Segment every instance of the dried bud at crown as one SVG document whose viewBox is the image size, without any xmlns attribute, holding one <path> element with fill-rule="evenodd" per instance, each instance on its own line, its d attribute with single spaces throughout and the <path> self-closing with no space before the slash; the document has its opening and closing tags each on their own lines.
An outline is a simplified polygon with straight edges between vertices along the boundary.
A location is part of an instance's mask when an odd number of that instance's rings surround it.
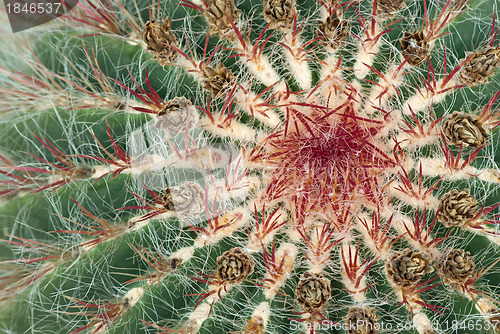
<svg viewBox="0 0 500 334">
<path fill-rule="evenodd" d="M 462 112 L 455 112 L 450 116 L 448 117 L 443 127 L 443 131 L 447 139 L 454 145 L 458 146 L 462 145 L 465 147 L 469 146 L 476 147 L 483 145 L 488 140 L 488 135 L 481 122 L 473 117 Z"/>
<path fill-rule="evenodd" d="M 401 46 L 402 54 L 405 59 L 408 58 L 408 64 L 415 66 L 419 65 L 424 62 L 427 57 L 429 53 L 429 44 L 426 37 L 422 31 L 415 31 L 413 32 L 405 32 L 401 40 Z"/>
<path fill-rule="evenodd" d="M 455 189 L 443 195 L 440 200 L 438 208 L 438 218 L 446 227 L 457 226 L 464 226 L 468 221 L 474 217 L 477 211 L 477 201 L 475 197 L 470 195 L 469 189 L 465 189 L 460 191 Z"/>
<path fill-rule="evenodd" d="M 162 25 L 154 20 L 151 20 L 146 23 L 143 35 L 143 39 L 147 45 L 147 49 L 153 55 L 153 59 L 157 61 L 162 65 L 167 65 L 173 63 L 177 57 L 177 51 L 170 46 L 178 47 L 178 41 L 175 35 L 171 30 L 171 20 L 167 17 Z"/>
<path fill-rule="evenodd" d="M 402 8 L 405 5 L 404 0 L 379 0 L 378 2 L 377 0 L 377 5 L 376 12 L 377 16 L 384 18 L 388 18 L 398 13 Z"/>
<path fill-rule="evenodd" d="M 298 16 L 294 0 L 264 0 L 264 10 L 263 15 L 265 20 L 270 23 L 270 29 L 278 29 L 282 30 L 287 31 L 293 28 L 294 18 Z"/>
<path fill-rule="evenodd" d="M 191 182 L 185 182 L 179 186 L 166 188 L 162 199 L 164 204 L 163 204 L 166 209 L 170 211 L 175 211 L 179 216 L 188 217 L 197 217 L 205 210 L 205 192 L 199 184 Z"/>
<path fill-rule="evenodd" d="M 392 282 L 401 287 L 408 287 L 418 283 L 424 275 L 433 271 L 433 268 L 429 265 L 431 258 L 423 252 L 417 252 L 410 249 L 407 249 L 393 256 L 386 265 L 388 275 Z"/>
<path fill-rule="evenodd" d="M 205 14 L 209 23 L 212 32 L 219 35 L 223 37 L 233 38 L 235 36 L 231 22 L 231 21 L 236 25 L 239 19 L 240 13 L 235 6 L 234 0 L 207 0 L 208 5 Z"/>
<path fill-rule="evenodd" d="M 206 66 L 203 71 L 204 83 L 204 88 L 211 92 L 213 96 L 219 96 L 227 92 L 231 88 L 235 85 L 236 80 L 231 71 L 226 68 L 222 63 L 219 63 L 216 68 Z"/>
<path fill-rule="evenodd" d="M 322 309 L 331 296 L 331 292 L 330 281 L 326 279 L 319 273 L 304 272 L 302 275 L 296 289 L 297 301 L 300 306 L 307 312 L 311 313 Z"/>
<path fill-rule="evenodd" d="M 263 334 L 264 332 L 264 320 L 262 317 L 258 316 L 254 316 L 249 319 L 249 320 L 245 325 L 243 328 L 243 334 Z"/>
<path fill-rule="evenodd" d="M 459 76 L 462 83 L 470 86 L 474 86 L 487 83 L 489 77 L 493 76 L 495 71 L 500 65 L 500 48 L 487 46 L 473 53 L 467 53 L 466 55 L 468 59 L 463 66 Z"/>
<path fill-rule="evenodd" d="M 332 11 L 331 15 L 329 16 L 323 21 L 319 20 L 318 25 L 317 34 L 320 39 L 320 43 L 326 46 L 336 49 L 340 47 L 347 38 L 349 33 L 348 24 L 348 20 L 341 20 L 335 11 Z"/>
<path fill-rule="evenodd" d="M 239 283 L 243 281 L 253 272 L 254 266 L 254 262 L 252 258 L 245 252 L 240 248 L 233 248 L 217 258 L 217 278 L 223 282 L 233 284 Z"/>
<path fill-rule="evenodd" d="M 347 334 L 376 334 L 377 325 L 377 320 L 378 318 L 374 309 L 369 307 L 365 308 L 356 307 L 350 309 L 348 313 L 344 319 L 347 326 Z"/>
<path fill-rule="evenodd" d="M 476 273 L 474 260 L 470 257 L 470 252 L 466 252 L 462 249 L 454 249 L 442 255 L 438 262 L 437 266 L 445 284 L 449 285 L 455 288 L 458 288 L 463 285 L 466 281 L 475 276 Z"/>
<path fill-rule="evenodd" d="M 157 118 L 156 128 L 159 128 L 163 129 L 168 137 L 174 137 L 180 132 L 186 129 L 188 124 L 192 119 L 192 105 L 191 101 L 183 97 L 177 97 L 168 101 L 158 113 Z"/>
</svg>

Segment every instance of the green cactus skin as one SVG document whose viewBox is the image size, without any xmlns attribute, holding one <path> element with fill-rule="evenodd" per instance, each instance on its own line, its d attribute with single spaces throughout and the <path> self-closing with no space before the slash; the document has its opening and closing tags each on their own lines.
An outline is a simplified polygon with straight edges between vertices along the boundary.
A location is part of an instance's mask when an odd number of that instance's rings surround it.
<svg viewBox="0 0 500 334">
<path fill-rule="evenodd" d="M 401 1 L 269 0 L 188 0 L 156 2 L 82 0 L 73 11 L 47 24 L 16 34 L 8 33 L 7 16 L 2 12 L 0 71 L 0 332 L 5 333 L 405 333 L 500 333 L 500 264 L 498 127 L 500 123 L 499 78 L 500 50 L 496 27 L 498 8 L 493 0 Z"/>
</svg>

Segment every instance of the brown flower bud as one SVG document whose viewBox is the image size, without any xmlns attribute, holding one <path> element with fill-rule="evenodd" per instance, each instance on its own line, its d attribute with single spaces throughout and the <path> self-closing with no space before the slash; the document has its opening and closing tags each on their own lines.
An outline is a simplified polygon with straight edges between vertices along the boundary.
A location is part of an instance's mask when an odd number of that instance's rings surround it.
<svg viewBox="0 0 500 334">
<path fill-rule="evenodd" d="M 320 39 L 319 42 L 325 46 L 327 46 L 336 49 L 340 47 L 348 36 L 349 32 L 347 20 L 341 20 L 335 11 L 332 11 L 331 15 L 327 17 L 324 21 L 319 20 L 318 25 L 317 34 Z"/>
<path fill-rule="evenodd" d="M 377 16 L 384 18 L 388 18 L 398 13 L 402 8 L 405 5 L 404 0 L 379 0 L 378 2 L 377 0 L 377 5 L 376 12 Z"/>
<path fill-rule="evenodd" d="M 488 135 L 481 122 L 473 117 L 462 112 L 453 112 L 453 114 L 447 118 L 445 123 L 443 126 L 443 131 L 447 139 L 454 145 L 458 146 L 462 145 L 465 147 L 469 146 L 476 147 L 483 145 L 488 140 Z"/>
<path fill-rule="evenodd" d="M 350 309 L 348 313 L 344 319 L 347 326 L 347 334 L 375 334 L 377 327 L 377 321 L 378 317 L 374 309 L 369 307 L 365 308 L 356 307 Z"/>
<path fill-rule="evenodd" d="M 153 59 L 157 61 L 162 65 L 168 65 L 174 62 L 178 55 L 176 50 L 170 46 L 177 47 L 178 45 L 178 41 L 176 36 L 171 30 L 171 21 L 169 17 L 167 17 L 162 25 L 154 20 L 149 20 L 146 24 L 143 35 L 143 39 L 147 45 L 147 49 L 153 55 Z"/>
<path fill-rule="evenodd" d="M 453 287 L 458 288 L 464 284 L 469 279 L 475 276 L 476 273 L 474 260 L 470 257 L 470 252 L 466 252 L 462 249 L 453 249 L 442 255 L 438 261 L 437 267 L 443 279 L 444 283 Z"/>
<path fill-rule="evenodd" d="M 254 262 L 252 258 L 245 252 L 240 248 L 233 248 L 217 258 L 217 278 L 225 283 L 235 284 L 243 281 L 253 272 L 254 266 Z"/>
<path fill-rule="evenodd" d="M 164 129 L 165 133 L 169 138 L 174 137 L 182 131 L 185 130 L 189 122 L 193 120 L 193 110 L 191 101 L 183 97 L 177 97 L 173 99 L 168 101 L 158 113 L 157 118 L 156 128 Z"/>
<path fill-rule="evenodd" d="M 254 316 L 249 319 L 249 320 L 245 325 L 243 328 L 243 334 L 263 334 L 264 332 L 264 320 L 262 317 L 258 316 Z"/>
<path fill-rule="evenodd" d="M 460 191 L 455 189 L 443 195 L 438 206 L 438 218 L 446 227 L 457 226 L 464 226 L 468 221 L 474 217 L 477 212 L 477 201 L 475 197 L 470 195 L 469 189 L 465 189 Z"/>
<path fill-rule="evenodd" d="M 236 81 L 231 71 L 226 68 L 222 63 L 218 63 L 217 67 L 215 68 L 208 66 L 205 67 L 203 71 L 204 83 L 204 88 L 210 91 L 213 96 L 221 96 L 234 86 Z"/>
<path fill-rule="evenodd" d="M 500 48 L 496 47 L 487 46 L 473 53 L 467 53 L 465 57 L 469 58 L 465 63 L 462 68 L 459 75 L 461 82 L 470 86 L 474 86 L 487 83 L 489 77 L 493 76 L 495 71 L 500 65 Z"/>
<path fill-rule="evenodd" d="M 386 265 L 387 272 L 390 279 L 397 285 L 401 287 L 408 287 L 418 283 L 424 275 L 433 271 L 433 269 L 429 264 L 431 258 L 423 252 L 417 252 L 410 249 L 407 249 L 395 255 L 394 255 Z"/>
<path fill-rule="evenodd" d="M 166 188 L 162 198 L 165 208 L 170 211 L 175 211 L 179 216 L 188 217 L 196 217 L 205 211 L 205 191 L 199 184 L 191 182 L 185 182 L 178 186 Z"/>
<path fill-rule="evenodd" d="M 264 0 L 264 10 L 263 15 L 265 20 L 270 23 L 270 29 L 278 29 L 282 30 L 287 31 L 293 28 L 294 20 L 296 16 L 298 19 L 298 14 L 296 9 L 294 0 Z"/>
<path fill-rule="evenodd" d="M 425 61 L 429 53 L 429 44 L 426 37 L 422 31 L 415 31 L 413 32 L 405 32 L 403 36 L 400 41 L 401 45 L 402 54 L 405 59 L 408 58 L 408 64 L 415 66 L 419 65 Z"/>
<path fill-rule="evenodd" d="M 231 21 L 236 25 L 239 19 L 240 13 L 235 6 L 234 0 L 208 0 L 208 5 L 205 14 L 210 25 L 211 31 L 216 34 L 220 35 L 222 37 L 227 37 L 231 39 L 235 36 L 232 25 L 231 26 Z"/>
<path fill-rule="evenodd" d="M 302 275 L 296 289 L 297 301 L 300 306 L 307 312 L 311 313 L 322 309 L 331 296 L 331 292 L 330 281 L 326 279 L 319 273 L 304 272 Z"/>
</svg>

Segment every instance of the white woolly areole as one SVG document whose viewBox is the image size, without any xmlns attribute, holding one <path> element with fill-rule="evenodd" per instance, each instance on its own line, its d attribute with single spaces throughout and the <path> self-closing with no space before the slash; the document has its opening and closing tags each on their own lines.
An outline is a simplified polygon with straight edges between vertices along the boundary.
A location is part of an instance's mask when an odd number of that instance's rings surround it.
<svg viewBox="0 0 500 334">
<path fill-rule="evenodd" d="M 241 89 L 235 92 L 235 99 L 238 101 L 238 105 L 246 112 L 252 114 L 253 110 L 253 117 L 259 121 L 272 128 L 274 128 L 282 123 L 277 113 L 271 109 L 264 107 L 259 106 L 266 103 L 252 91 L 251 91 L 249 87 L 245 87 L 246 93 Z"/>
<path fill-rule="evenodd" d="M 432 195 L 432 192 L 428 193 L 424 198 L 418 198 L 412 195 L 409 191 L 405 193 L 405 188 L 401 182 L 395 181 L 389 185 L 388 190 L 389 194 L 394 197 L 398 198 L 404 202 L 417 208 L 425 209 L 423 208 L 432 209 L 436 209 L 439 203 L 438 199 Z M 421 193 L 422 195 L 428 189 L 422 186 Z M 414 191 L 418 193 L 418 188 L 414 185 Z"/>
<path fill-rule="evenodd" d="M 265 284 L 267 289 L 264 292 L 265 297 L 269 299 L 273 299 L 278 291 L 284 283 L 289 276 L 290 272 L 292 271 L 296 256 L 298 251 L 296 246 L 291 243 L 283 243 L 277 250 L 275 255 L 276 259 L 276 263 L 281 263 L 283 258 L 283 268 L 285 273 L 278 278 L 274 278 L 273 282 L 269 281 Z M 270 274 L 266 272 L 265 278 L 271 278 Z"/>
<path fill-rule="evenodd" d="M 424 158 L 420 159 L 422 166 L 422 174 L 428 176 L 443 177 L 443 179 L 455 181 L 476 177 L 482 180 L 499 183 L 500 181 L 500 175 L 497 171 L 488 169 L 482 170 L 476 168 L 472 166 L 466 166 L 462 169 L 460 169 L 465 160 L 460 159 L 458 163 L 458 169 L 451 169 L 446 166 L 446 163 L 443 156 L 443 158 Z"/>
<path fill-rule="evenodd" d="M 321 251 L 319 255 L 318 252 L 313 252 L 313 251 L 321 241 L 321 228 L 312 228 L 309 234 L 309 242 L 311 246 L 308 249 L 307 258 L 308 256 L 309 262 L 308 260 L 309 271 L 313 273 L 321 273 L 326 265 L 328 260 L 330 257 L 330 249 L 326 251 Z"/>
<path fill-rule="evenodd" d="M 409 236 L 408 232 L 415 234 L 415 227 L 412 220 L 407 216 L 402 213 L 395 213 L 393 219 L 393 223 L 392 225 L 401 235 L 405 235 L 405 240 L 410 244 L 413 249 L 423 251 L 429 254 L 432 258 L 436 258 L 440 256 L 439 250 L 432 245 L 425 247 L 421 244 Z M 421 239 L 428 237 L 430 241 L 432 238 L 428 231 L 424 229 L 421 233 Z"/>
<path fill-rule="evenodd" d="M 181 156 L 181 157 L 175 154 L 167 158 L 167 166 L 174 166 L 178 168 L 188 169 L 192 168 L 209 169 L 225 168 L 230 162 L 231 157 L 231 153 L 219 148 L 211 147 L 203 147 L 196 150 L 185 157 Z"/>
<path fill-rule="evenodd" d="M 156 171 L 160 170 L 166 166 L 168 160 L 164 157 L 156 154 L 152 154 L 140 158 L 132 159 L 131 166 L 123 171 L 124 174 L 141 174 L 147 171 Z"/>
<path fill-rule="evenodd" d="M 426 314 L 425 314 L 421 312 L 414 314 L 413 321 L 414 328 L 416 329 L 419 334 L 424 334 L 431 333 L 433 332 L 432 327 L 428 318 Z"/>
<path fill-rule="evenodd" d="M 378 53 L 380 47 L 380 43 L 374 45 L 369 49 L 361 48 L 356 58 L 356 62 L 353 67 L 356 78 L 361 79 L 365 78 L 371 71 L 367 65 L 372 65 L 377 53 Z"/>
<path fill-rule="evenodd" d="M 486 237 L 492 242 L 498 245 L 500 245 L 500 237 L 495 230 L 491 229 L 486 229 L 487 231 L 490 230 L 492 234 L 486 234 Z M 473 232 L 475 232 L 474 230 Z"/>
<path fill-rule="evenodd" d="M 114 167 L 112 166 L 104 165 L 101 165 L 93 167 L 94 169 L 94 173 L 92 174 L 92 178 L 98 178 L 102 177 L 107 174 L 113 171 Z"/>
<path fill-rule="evenodd" d="M 229 212 L 218 217 L 219 225 L 225 225 L 230 222 L 231 222 L 228 226 L 219 229 L 212 234 L 207 235 L 205 234 L 200 235 L 194 242 L 194 247 L 202 247 L 208 244 L 214 245 L 215 244 L 224 238 L 230 236 L 237 230 L 243 226 L 247 224 L 250 218 L 250 211 L 246 208 L 240 207 L 242 208 L 237 208 Z M 215 217 L 210 219 L 216 219 Z"/>
<path fill-rule="evenodd" d="M 268 59 L 266 55 L 261 55 L 258 59 L 245 62 L 245 63 L 249 69 L 264 85 L 269 86 L 273 85 L 277 82 L 281 81 L 279 76 L 274 70 L 270 64 Z"/>
<path fill-rule="evenodd" d="M 289 66 L 290 71 L 293 75 L 299 85 L 303 89 L 311 89 L 312 76 L 311 72 L 308 66 L 308 61 L 302 61 L 292 54 L 288 48 L 284 49 L 285 56 Z M 301 49 L 302 43 L 299 36 L 296 36 L 294 41 L 292 34 L 287 34 L 284 38 L 284 43 L 296 54 L 301 54 Z"/>
<path fill-rule="evenodd" d="M 257 250 L 261 249 L 261 244 L 267 245 L 269 243 L 274 240 L 274 236 L 278 230 L 273 230 L 272 232 L 268 233 L 262 238 L 260 234 L 259 237 L 255 228 L 251 233 L 249 238 L 250 240 L 247 246 L 247 249 L 252 250 Z M 279 225 L 283 223 L 287 219 L 287 215 L 286 211 L 279 209 L 275 214 L 272 221 Z M 268 217 L 266 215 L 266 220 Z"/>
<path fill-rule="evenodd" d="M 342 264 L 341 278 L 342 276 L 342 282 L 346 288 L 350 293 L 351 298 L 357 303 L 363 303 L 367 300 L 363 290 L 367 289 L 366 288 L 366 279 L 364 275 L 361 278 L 357 287 L 356 288 L 356 283 L 352 282 L 348 277 L 346 273 L 346 269 Z M 346 237 L 342 241 L 342 249 L 339 253 L 339 262 L 344 263 L 345 258 L 346 263 L 350 263 L 355 258 L 353 258 L 356 251 L 356 247 L 353 243 L 354 241 L 351 234 L 346 234 Z M 359 255 L 355 265 L 360 267 L 362 260 Z M 352 254 L 349 257 L 349 251 Z"/>
<path fill-rule="evenodd" d="M 124 295 L 123 300 L 128 299 L 128 303 L 130 307 L 133 307 L 143 296 L 145 292 L 145 290 L 141 287 L 137 287 L 130 290 Z"/>
<path fill-rule="evenodd" d="M 256 135 L 256 131 L 246 125 L 236 122 L 232 122 L 228 125 L 222 125 L 223 120 L 212 122 L 208 117 L 204 117 L 200 120 L 200 124 L 207 130 L 216 135 L 224 137 L 228 137 L 234 140 L 239 141 L 252 140 Z"/>
<path fill-rule="evenodd" d="M 489 182 L 500 183 L 500 173 L 498 170 L 490 169 L 484 169 L 486 170 L 481 170 L 478 176 L 477 177 L 482 180 L 485 181 Z"/>
<path fill-rule="evenodd" d="M 448 90 L 437 94 L 433 93 L 427 93 L 423 90 L 417 92 L 407 100 L 403 107 L 403 113 L 406 115 L 411 115 L 411 110 L 416 114 L 425 110 L 432 105 L 438 104 L 443 101 L 445 97 L 453 92 L 453 88 Z M 436 82 L 436 86 L 441 88 L 438 90 L 444 90 L 452 87 L 458 84 L 453 79 L 448 82 L 445 86 L 441 87 L 444 83 L 443 78 Z"/>
<path fill-rule="evenodd" d="M 370 114 L 377 110 L 374 106 L 383 108 L 386 104 L 387 100 L 392 96 L 396 94 L 396 88 L 400 86 L 403 82 L 403 76 L 406 66 L 403 67 L 400 71 L 396 73 L 398 69 L 399 65 L 392 65 L 388 72 L 384 74 L 384 79 L 379 78 L 379 85 L 374 85 L 370 93 L 368 101 L 372 102 L 365 106 L 365 111 Z"/>
<path fill-rule="evenodd" d="M 190 315 L 184 327 L 184 333 L 189 334 L 194 334 L 198 332 L 201 327 L 203 323 L 208 317 L 211 309 L 211 305 L 205 302 L 198 306 Z"/>
<path fill-rule="evenodd" d="M 266 327 L 270 316 L 270 306 L 268 302 L 261 302 L 252 313 L 252 317 L 255 316 L 261 317 L 263 319 L 264 323 L 264 327 Z"/>
<path fill-rule="evenodd" d="M 361 222 L 362 220 L 366 222 L 369 228 L 372 223 L 372 217 L 364 213 L 359 213 L 356 222 L 356 229 L 362 234 L 363 240 L 365 245 L 369 247 L 374 254 L 382 261 L 385 261 L 390 254 L 388 242 L 384 245 L 386 246 L 379 250 L 373 238 L 369 235 L 367 230 Z"/>
<path fill-rule="evenodd" d="M 192 258 L 194 254 L 195 248 L 194 246 L 188 246 L 190 247 L 186 247 L 182 248 L 175 252 L 171 254 L 169 258 L 178 258 L 182 260 L 182 262 L 184 262 L 188 261 Z"/>
<path fill-rule="evenodd" d="M 119 317 L 128 310 L 136 305 L 139 300 L 144 296 L 145 290 L 141 287 L 137 287 L 128 291 L 121 300 L 120 303 L 122 303 L 123 307 L 118 315 Z M 92 332 L 95 334 L 103 334 L 107 332 L 109 326 L 103 326 L 103 322 L 100 321 L 94 325 L 95 330 Z"/>
</svg>

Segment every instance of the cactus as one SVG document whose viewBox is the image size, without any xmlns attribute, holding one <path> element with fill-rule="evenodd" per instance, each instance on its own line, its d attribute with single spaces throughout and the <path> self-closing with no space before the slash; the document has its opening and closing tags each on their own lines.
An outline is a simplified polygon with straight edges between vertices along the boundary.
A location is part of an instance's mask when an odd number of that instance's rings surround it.
<svg viewBox="0 0 500 334">
<path fill-rule="evenodd" d="M 0 179 L 0 329 L 6 333 L 427 333 L 500 333 L 500 257 L 498 144 L 500 116 L 497 68 L 500 62 L 494 1 L 460 0 L 434 1 L 241 0 L 117 1 L 109 0 L 82 0 L 63 16 L 28 31 L 2 34 L 1 66 Z"/>
</svg>

